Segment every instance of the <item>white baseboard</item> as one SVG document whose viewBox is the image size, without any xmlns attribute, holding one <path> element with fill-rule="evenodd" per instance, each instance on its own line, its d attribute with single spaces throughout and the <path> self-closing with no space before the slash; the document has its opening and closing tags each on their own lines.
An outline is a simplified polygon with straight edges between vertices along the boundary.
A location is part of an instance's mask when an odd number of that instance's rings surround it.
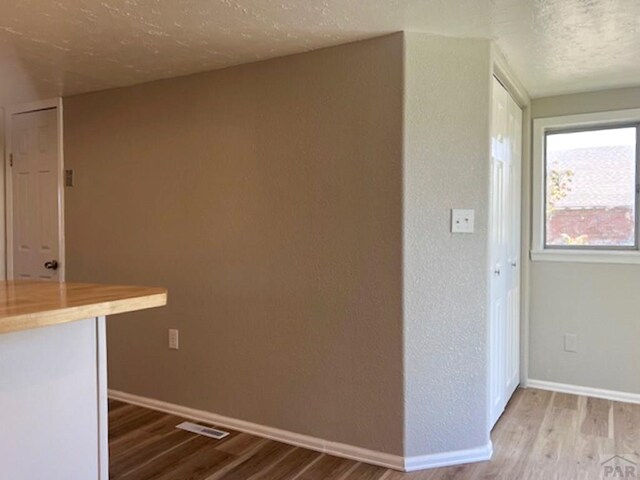
<svg viewBox="0 0 640 480">
<path fill-rule="evenodd" d="M 340 457 L 402 471 L 413 471 L 431 468 L 450 466 L 487 460 L 491 459 L 492 451 L 491 442 L 485 446 L 473 449 L 419 456 L 407 457 L 385 453 L 288 431 L 178 405 L 162 401 L 110 389 L 109 398 L 194 420 L 209 423 L 216 426 L 244 432 L 296 446 Z"/>
<path fill-rule="evenodd" d="M 216 426 L 241 431 L 262 437 L 324 453 L 397 470 L 404 470 L 404 458 L 399 455 L 394 455 L 322 439 L 275 428 L 208 412 L 114 390 L 109 390 L 109 398 L 194 420 L 209 423 Z"/>
<path fill-rule="evenodd" d="M 451 466 L 490 460 L 493 453 L 493 449 L 491 441 L 484 446 L 471 449 L 443 453 L 409 457 L 405 457 L 405 471 L 410 472 L 426 469 Z"/>
<path fill-rule="evenodd" d="M 532 379 L 528 379 L 525 383 L 526 387 L 571 394 L 599 398 L 621 402 L 640 404 L 640 394 L 603 389 L 560 383 Z"/>
</svg>

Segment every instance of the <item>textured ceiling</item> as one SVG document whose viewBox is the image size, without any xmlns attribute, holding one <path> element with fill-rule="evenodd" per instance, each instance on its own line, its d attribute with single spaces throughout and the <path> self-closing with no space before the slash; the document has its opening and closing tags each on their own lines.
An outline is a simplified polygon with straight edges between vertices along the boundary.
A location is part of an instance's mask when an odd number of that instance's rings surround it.
<svg viewBox="0 0 640 480">
<path fill-rule="evenodd" d="M 0 104 L 16 103 L 32 99 L 73 94 L 176 76 L 303 51 L 402 30 L 409 30 L 454 36 L 491 38 L 495 40 L 530 93 L 537 96 L 640 84 L 640 0 L 198 0 L 3 0 L 0 5 Z"/>
</svg>

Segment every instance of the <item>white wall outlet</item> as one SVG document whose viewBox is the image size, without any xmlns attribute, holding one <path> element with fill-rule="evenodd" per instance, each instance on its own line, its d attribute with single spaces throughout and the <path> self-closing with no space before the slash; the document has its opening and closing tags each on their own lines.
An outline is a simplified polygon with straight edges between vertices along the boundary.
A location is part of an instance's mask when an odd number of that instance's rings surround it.
<svg viewBox="0 0 640 480">
<path fill-rule="evenodd" d="M 564 350 L 567 352 L 576 353 L 578 349 L 578 344 L 577 335 L 575 334 L 565 334 L 564 337 Z"/>
<path fill-rule="evenodd" d="M 474 233 L 474 209 L 451 209 L 451 233 Z"/>
<path fill-rule="evenodd" d="M 179 348 L 179 330 L 177 329 L 169 329 L 168 333 L 169 343 L 169 349 L 173 349 L 178 350 Z"/>
</svg>

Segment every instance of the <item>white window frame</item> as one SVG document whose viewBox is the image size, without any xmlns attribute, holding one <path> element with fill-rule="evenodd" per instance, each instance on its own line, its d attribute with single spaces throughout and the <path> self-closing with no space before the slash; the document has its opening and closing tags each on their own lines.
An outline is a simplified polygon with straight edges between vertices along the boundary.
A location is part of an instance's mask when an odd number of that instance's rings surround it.
<svg viewBox="0 0 640 480">
<path fill-rule="evenodd" d="M 532 154 L 533 167 L 532 212 L 532 248 L 530 254 L 532 261 L 629 264 L 640 264 L 640 252 L 637 248 L 633 250 L 579 249 L 563 249 L 545 248 L 544 230 L 545 222 L 545 139 L 546 133 L 553 130 L 589 128 L 590 127 L 623 125 L 636 122 L 640 123 L 640 109 L 623 110 L 572 115 L 534 119 L 533 123 Z M 640 168 L 640 159 L 636 154 L 636 169 Z M 639 229 L 640 225 L 636 221 L 635 229 Z"/>
</svg>

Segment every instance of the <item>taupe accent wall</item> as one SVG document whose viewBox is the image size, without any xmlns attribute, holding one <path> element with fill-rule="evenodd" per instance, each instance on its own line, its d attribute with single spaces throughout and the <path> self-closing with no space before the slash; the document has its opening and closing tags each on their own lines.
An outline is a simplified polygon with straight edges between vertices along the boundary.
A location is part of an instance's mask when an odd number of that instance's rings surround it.
<svg viewBox="0 0 640 480">
<path fill-rule="evenodd" d="M 537 261 L 531 262 L 529 375 L 531 379 L 640 394 L 640 344 L 640 265 L 561 263 Z M 636 108 L 640 108 L 640 87 L 533 99 L 532 104 L 532 117 L 537 118 Z M 563 337 L 566 333 L 578 335 L 578 353 L 564 352 Z M 533 163 L 540 160 L 532 157 Z"/>
<path fill-rule="evenodd" d="M 108 321 L 109 379 L 111 388 L 313 436 L 395 454 L 403 454 L 402 256 L 403 38 L 401 34 L 214 72 L 65 98 L 65 165 L 75 170 L 77 185 L 66 190 L 68 280 L 167 286 L 170 305 L 162 309 L 114 317 Z M 180 328 L 180 351 L 167 349 L 167 328 Z"/>
</svg>

